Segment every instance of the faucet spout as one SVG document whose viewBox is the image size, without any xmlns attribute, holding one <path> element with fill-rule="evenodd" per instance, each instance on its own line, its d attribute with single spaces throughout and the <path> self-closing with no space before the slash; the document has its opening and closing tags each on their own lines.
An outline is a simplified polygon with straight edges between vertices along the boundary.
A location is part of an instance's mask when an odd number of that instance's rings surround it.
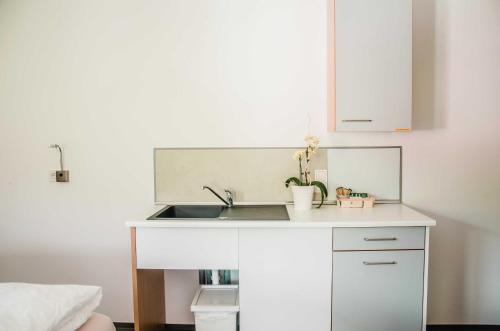
<svg viewBox="0 0 500 331">
<path fill-rule="evenodd" d="M 228 190 L 226 189 L 225 191 L 228 197 L 229 202 L 223 198 L 210 187 L 208 186 L 203 186 L 202 188 L 203 190 L 207 189 L 211 192 L 226 205 L 230 208 L 233 207 L 233 202 L 232 193 Z"/>
</svg>

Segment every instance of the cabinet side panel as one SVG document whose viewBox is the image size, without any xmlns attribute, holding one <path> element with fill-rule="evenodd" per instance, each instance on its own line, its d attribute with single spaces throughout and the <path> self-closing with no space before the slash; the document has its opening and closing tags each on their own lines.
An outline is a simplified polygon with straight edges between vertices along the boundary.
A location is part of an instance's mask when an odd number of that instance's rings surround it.
<svg viewBox="0 0 500 331">
<path fill-rule="evenodd" d="M 131 228 L 132 273 L 133 296 L 134 316 L 134 326 L 136 331 L 159 331 L 164 329 L 165 317 L 164 270 L 145 270 L 137 269 L 136 234 L 136 228 Z"/>
<path fill-rule="evenodd" d="M 430 227 L 426 227 L 425 230 L 426 235 L 425 236 L 425 250 L 424 252 L 425 254 L 423 282 L 423 314 L 422 321 L 423 319 L 422 327 L 422 331 L 426 331 L 427 321 L 427 306 L 428 284 L 428 279 L 429 257 L 429 247 L 430 231 Z"/>
<path fill-rule="evenodd" d="M 336 82 L 335 84 L 336 76 L 335 68 L 336 66 L 335 56 L 336 58 L 335 45 L 335 0 L 327 0 L 327 128 L 330 133 L 336 131 Z"/>
</svg>

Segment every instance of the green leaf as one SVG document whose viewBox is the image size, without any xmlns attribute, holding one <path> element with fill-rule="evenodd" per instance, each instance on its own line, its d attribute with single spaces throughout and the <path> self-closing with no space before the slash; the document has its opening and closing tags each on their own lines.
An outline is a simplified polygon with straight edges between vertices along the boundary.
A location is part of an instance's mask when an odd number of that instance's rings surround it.
<svg viewBox="0 0 500 331">
<path fill-rule="evenodd" d="M 302 186 L 302 182 L 296 177 L 292 177 L 288 178 L 285 182 L 285 186 L 288 187 L 289 187 L 290 183 L 292 182 L 298 186 Z"/>
<path fill-rule="evenodd" d="M 318 206 L 317 208 L 319 208 L 321 207 L 323 203 L 325 198 L 328 197 L 328 191 L 326 187 L 322 182 L 316 181 L 312 181 L 311 184 L 312 186 L 316 186 L 320 191 L 321 198 L 321 202 Z"/>
</svg>

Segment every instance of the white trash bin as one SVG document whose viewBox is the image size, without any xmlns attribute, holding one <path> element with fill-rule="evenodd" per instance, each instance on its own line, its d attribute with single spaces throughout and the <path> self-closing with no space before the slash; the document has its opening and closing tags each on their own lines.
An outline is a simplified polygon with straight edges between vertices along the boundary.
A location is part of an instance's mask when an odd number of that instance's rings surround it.
<svg viewBox="0 0 500 331">
<path fill-rule="evenodd" d="M 196 331 L 237 331 L 237 314 L 239 311 L 239 298 L 237 285 L 202 285 L 198 290 L 194 298 L 191 306 L 191 310 L 195 315 L 195 321 Z"/>
</svg>

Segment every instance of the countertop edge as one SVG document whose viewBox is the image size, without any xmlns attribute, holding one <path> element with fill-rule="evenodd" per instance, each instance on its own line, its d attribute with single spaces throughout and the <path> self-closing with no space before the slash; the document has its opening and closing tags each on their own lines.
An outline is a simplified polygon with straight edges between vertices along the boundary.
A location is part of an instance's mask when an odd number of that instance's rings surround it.
<svg viewBox="0 0 500 331">
<path fill-rule="evenodd" d="M 403 204 L 393 204 L 392 206 L 388 205 L 384 205 L 368 209 L 358 209 L 348 210 L 336 207 L 334 208 L 306 211 L 295 211 L 292 206 L 287 205 L 287 210 L 290 217 L 290 221 L 264 220 L 253 221 L 251 220 L 215 220 L 211 219 L 199 220 L 169 220 L 153 221 L 149 220 L 129 221 L 125 223 L 127 227 L 132 228 L 328 228 L 383 227 L 429 227 L 437 225 L 437 221 Z"/>
<path fill-rule="evenodd" d="M 435 226 L 437 221 L 431 219 L 430 220 L 402 221 L 392 221 L 388 222 L 378 221 L 337 221 L 327 222 L 323 221 L 313 222 L 300 222 L 278 221 L 214 221 L 210 220 L 202 221 L 146 221 L 126 222 L 126 226 L 130 228 L 218 228 L 294 228 L 333 228 L 366 227 L 396 227 Z"/>
</svg>

